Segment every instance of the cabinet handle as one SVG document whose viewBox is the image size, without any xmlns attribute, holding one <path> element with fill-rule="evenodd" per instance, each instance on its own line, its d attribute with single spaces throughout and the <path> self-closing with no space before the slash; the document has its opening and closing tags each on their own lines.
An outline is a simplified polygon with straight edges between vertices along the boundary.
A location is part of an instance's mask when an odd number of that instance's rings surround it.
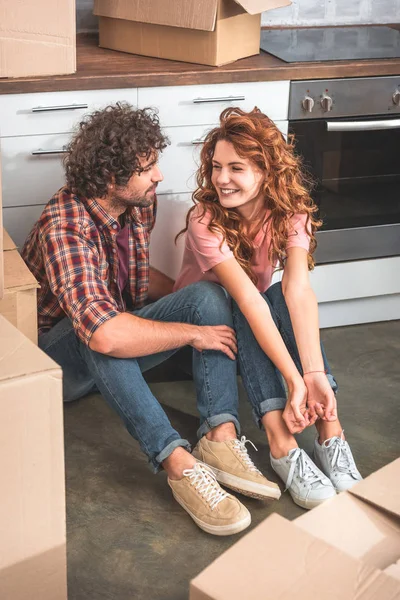
<svg viewBox="0 0 400 600">
<path fill-rule="evenodd" d="M 55 111 L 68 110 L 87 109 L 89 105 L 85 104 L 73 104 L 69 105 L 51 106 L 41 107 L 43 106 L 34 107 L 31 109 L 33 113 L 40 112 L 46 112 Z"/>
<path fill-rule="evenodd" d="M 36 150 L 31 153 L 33 156 L 40 155 L 53 155 L 64 154 L 68 152 L 68 151 L 64 149 L 46 150 L 39 149 L 37 150 Z"/>
<path fill-rule="evenodd" d="M 393 129 L 400 128 L 400 119 L 386 119 L 388 120 L 365 121 L 349 121 L 341 122 L 327 121 L 327 131 L 342 132 L 350 131 L 351 132 L 360 131 L 383 130 Z"/>
<path fill-rule="evenodd" d="M 245 101 L 245 96 L 230 96 L 226 97 L 204 98 L 196 98 L 191 101 L 196 104 L 205 103 L 213 103 L 228 102 L 241 101 Z"/>
<path fill-rule="evenodd" d="M 204 140 L 200 139 L 195 139 L 191 141 L 191 145 L 200 145 L 204 144 Z"/>
</svg>

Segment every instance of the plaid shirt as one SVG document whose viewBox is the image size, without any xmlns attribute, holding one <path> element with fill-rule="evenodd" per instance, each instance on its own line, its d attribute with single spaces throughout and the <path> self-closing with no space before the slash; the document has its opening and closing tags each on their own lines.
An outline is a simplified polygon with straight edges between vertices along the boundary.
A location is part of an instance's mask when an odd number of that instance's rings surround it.
<svg viewBox="0 0 400 600">
<path fill-rule="evenodd" d="M 116 237 L 121 228 L 119 222 L 112 217 L 94 200 L 79 198 L 64 187 L 59 190 L 48 203 L 25 243 L 22 253 L 22 257 L 40 284 L 38 295 L 38 316 L 39 334 L 48 330 L 67 315 L 70 319 L 78 336 L 87 345 L 93 333 L 103 323 L 127 309 L 118 284 L 118 252 Z M 129 282 L 128 287 L 134 308 L 142 307 L 147 298 L 149 275 L 149 247 L 150 233 L 154 225 L 156 212 L 156 202 L 151 208 L 131 208 L 126 214 L 129 226 Z"/>
</svg>

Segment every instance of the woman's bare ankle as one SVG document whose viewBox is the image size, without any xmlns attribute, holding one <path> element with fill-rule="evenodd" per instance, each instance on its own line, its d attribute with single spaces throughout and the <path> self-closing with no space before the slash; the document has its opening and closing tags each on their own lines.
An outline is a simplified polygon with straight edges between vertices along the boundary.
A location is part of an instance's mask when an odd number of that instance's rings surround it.
<svg viewBox="0 0 400 600">
<path fill-rule="evenodd" d="M 278 459 L 282 458 L 288 455 L 291 450 L 298 447 L 297 441 L 293 437 L 293 440 L 284 442 L 282 441 L 269 441 L 270 451 L 273 458 Z"/>
<path fill-rule="evenodd" d="M 266 413 L 262 418 L 262 421 L 267 437 L 272 457 L 278 459 L 288 455 L 291 450 L 298 447 L 296 440 L 292 434 L 289 431 L 282 417 L 282 410 L 277 410 Z"/>
</svg>

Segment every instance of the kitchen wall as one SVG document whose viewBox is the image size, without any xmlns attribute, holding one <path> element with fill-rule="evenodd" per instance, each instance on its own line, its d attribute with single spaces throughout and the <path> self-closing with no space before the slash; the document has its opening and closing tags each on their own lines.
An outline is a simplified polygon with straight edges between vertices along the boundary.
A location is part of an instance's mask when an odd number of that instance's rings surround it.
<svg viewBox="0 0 400 600">
<path fill-rule="evenodd" d="M 292 5 L 287 7 L 265 12 L 262 17 L 262 25 L 267 26 L 287 25 L 296 26 L 339 25 L 396 23 L 400 22 L 400 0 L 292 0 Z"/>
<path fill-rule="evenodd" d="M 400 23 L 400 0 L 292 0 L 292 6 L 265 12 L 262 18 L 263 26 L 294 25 L 336 25 L 382 23 Z M 77 10 L 77 31 L 88 31 L 97 29 L 97 20 L 92 14 L 93 0 L 76 0 Z"/>
</svg>

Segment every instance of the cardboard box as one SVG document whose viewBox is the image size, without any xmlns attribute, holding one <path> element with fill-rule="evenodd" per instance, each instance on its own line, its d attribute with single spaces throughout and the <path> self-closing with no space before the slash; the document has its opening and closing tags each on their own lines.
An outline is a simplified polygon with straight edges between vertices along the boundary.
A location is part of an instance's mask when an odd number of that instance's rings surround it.
<svg viewBox="0 0 400 600">
<path fill-rule="evenodd" d="M 27 339 L 6 320 L 0 316 L 0 462 L 1 484 L 0 539 L 0 599 L 5 600 L 66 600 L 66 547 L 64 458 L 62 388 L 62 373 L 59 366 Z"/>
<path fill-rule="evenodd" d="M 146 0 L 94 0 L 94 14 L 99 16 L 100 46 L 141 55 L 216 66 L 260 53 L 260 34 L 261 12 L 291 4 L 291 0 L 167 0 Z"/>
<path fill-rule="evenodd" d="M 39 285 L 21 257 L 14 243 L 6 231 L 3 229 L 4 257 L 4 294 L 2 299 L 0 299 L 0 315 L 2 315 L 28 338 L 36 344 L 38 337 L 37 312 L 37 289 Z"/>
<path fill-rule="evenodd" d="M 400 552 L 400 458 L 358 484 L 349 492 L 343 493 L 291 522 L 276 514 L 272 515 L 233 546 L 196 577 L 190 584 L 190 600 L 307 600 L 321 598 L 332 600 L 395 600 L 400 598 L 399 560 Z"/>
<path fill-rule="evenodd" d="M 68 74 L 76 71 L 76 49 L 75 0 L 19 0 L 15 2 L 8 0 L 0 0 L 0 77 L 21 77 L 43 75 Z"/>
</svg>

